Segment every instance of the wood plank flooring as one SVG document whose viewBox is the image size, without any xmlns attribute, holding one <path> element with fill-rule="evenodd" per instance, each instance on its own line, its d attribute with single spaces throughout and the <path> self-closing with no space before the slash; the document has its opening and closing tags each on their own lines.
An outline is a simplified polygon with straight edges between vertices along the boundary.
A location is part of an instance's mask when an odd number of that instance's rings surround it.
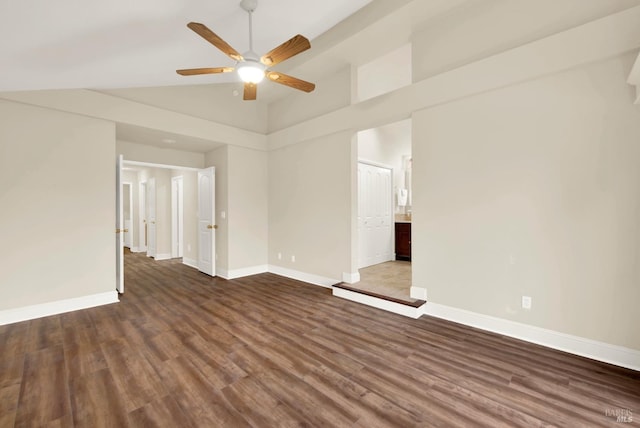
<svg viewBox="0 0 640 428">
<path fill-rule="evenodd" d="M 126 292 L 119 303 L 0 327 L 0 427 L 264 427 L 297 426 L 359 427 L 504 426 L 638 426 L 640 419 L 640 373 L 574 356 L 429 317 L 413 320 L 331 296 L 330 290 L 267 274 L 229 281 L 209 277 L 175 261 L 156 262 L 141 255 L 126 254 Z M 618 415 L 632 415 L 632 424 L 621 424 L 616 421 Z"/>
</svg>

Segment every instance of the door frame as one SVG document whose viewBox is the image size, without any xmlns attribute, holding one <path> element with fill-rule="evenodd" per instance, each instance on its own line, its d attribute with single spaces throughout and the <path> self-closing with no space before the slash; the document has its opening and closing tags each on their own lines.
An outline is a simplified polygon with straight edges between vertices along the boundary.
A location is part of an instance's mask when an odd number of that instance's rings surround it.
<svg viewBox="0 0 640 428">
<path fill-rule="evenodd" d="M 120 293 L 124 293 L 124 253 L 123 240 L 124 236 L 123 213 L 123 184 L 122 180 L 123 164 L 123 155 L 116 155 L 116 198 L 115 202 L 116 220 L 115 228 L 116 238 L 116 290 Z"/>
<path fill-rule="evenodd" d="M 184 184 L 183 175 L 171 177 L 171 235 L 172 233 L 171 254 L 171 258 L 178 258 L 183 257 L 184 248 Z"/>
<path fill-rule="evenodd" d="M 157 255 L 157 235 L 156 230 L 157 208 L 157 197 L 156 180 L 154 176 L 147 179 L 147 183 L 145 195 L 145 207 L 147 219 L 147 249 L 146 253 L 147 257 L 151 257 L 155 258 Z M 152 201 L 150 201 L 150 195 L 152 195 Z M 150 246 L 149 241 L 154 244 Z M 149 209 L 153 206 L 153 210 Z M 153 215 L 149 214 L 153 212 Z"/>
<path fill-rule="evenodd" d="M 123 221 L 123 225 L 125 232 L 129 234 L 130 242 L 129 249 L 131 250 L 133 246 L 133 239 L 135 227 L 134 226 L 134 217 L 133 194 L 133 182 L 126 182 L 122 181 L 123 190 L 125 186 L 129 186 L 129 207 L 130 225 L 128 229 L 126 226 L 126 213 L 123 206 L 123 214 L 124 216 Z M 123 241 L 126 247 L 126 239 L 123 238 Z"/>
<path fill-rule="evenodd" d="M 138 220 L 139 230 L 139 243 L 138 248 L 139 252 L 147 252 L 147 238 L 146 215 L 146 189 L 147 181 L 143 181 L 139 183 L 138 201 L 139 209 L 139 216 Z"/>
</svg>

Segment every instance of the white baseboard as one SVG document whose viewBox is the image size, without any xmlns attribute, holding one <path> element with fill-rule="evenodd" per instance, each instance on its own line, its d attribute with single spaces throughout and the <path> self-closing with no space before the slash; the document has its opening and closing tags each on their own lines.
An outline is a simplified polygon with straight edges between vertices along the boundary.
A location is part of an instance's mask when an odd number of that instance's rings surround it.
<svg viewBox="0 0 640 428">
<path fill-rule="evenodd" d="M 188 266 L 193 268 L 198 269 L 198 263 L 196 259 L 186 258 L 188 257 L 183 257 L 183 259 L 182 263 Z"/>
<path fill-rule="evenodd" d="M 118 292 L 114 290 L 112 291 L 80 297 L 33 305 L 0 311 L 0 325 L 4 325 L 43 317 L 104 305 L 118 302 Z"/>
<path fill-rule="evenodd" d="M 269 271 L 269 266 L 265 264 L 266 265 L 261 265 L 242 268 L 238 269 L 234 269 L 227 272 L 227 279 L 234 279 L 257 274 L 264 273 Z"/>
<path fill-rule="evenodd" d="M 172 254 L 170 253 L 159 253 L 153 258 L 157 261 L 168 260 L 172 258 Z"/>
<path fill-rule="evenodd" d="M 340 283 L 340 280 L 329 278 L 307 273 L 294 270 L 282 267 L 273 265 L 268 265 L 268 272 L 283 276 L 289 278 L 328 288 L 335 284 Z"/>
<path fill-rule="evenodd" d="M 225 269 L 218 267 L 216 267 L 216 276 L 217 276 L 224 279 L 230 279 L 229 276 L 228 271 Z"/>
<path fill-rule="evenodd" d="M 525 324 L 468 311 L 430 302 L 422 306 L 424 314 L 440 318 L 500 334 L 577 355 L 635 370 L 640 371 L 640 351 L 632 349 L 541 328 Z"/>
<path fill-rule="evenodd" d="M 351 273 L 343 272 L 342 277 L 342 281 L 345 283 L 352 284 L 356 283 L 360 281 L 360 274 L 359 272 Z"/>
<path fill-rule="evenodd" d="M 415 319 L 419 318 L 423 313 L 422 307 L 418 308 L 386 300 L 360 293 L 344 289 L 337 287 L 333 287 L 333 295 L 342 298 L 352 301 L 370 306 L 390 312 Z"/>
<path fill-rule="evenodd" d="M 131 247 L 130 250 L 133 253 L 138 253 L 143 251 L 138 247 Z"/>
<path fill-rule="evenodd" d="M 425 288 L 412 286 L 410 288 L 410 297 L 414 299 L 423 300 L 427 301 L 427 291 Z"/>
</svg>

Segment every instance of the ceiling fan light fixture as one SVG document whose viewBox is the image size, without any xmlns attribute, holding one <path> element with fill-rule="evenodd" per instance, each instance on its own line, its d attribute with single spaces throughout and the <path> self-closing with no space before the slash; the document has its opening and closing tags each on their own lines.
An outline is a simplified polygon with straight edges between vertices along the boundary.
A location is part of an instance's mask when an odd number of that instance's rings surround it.
<svg viewBox="0 0 640 428">
<path fill-rule="evenodd" d="M 258 84 L 264 79 L 265 73 L 265 67 L 260 63 L 256 61 L 250 60 L 246 60 L 237 67 L 237 71 L 239 76 L 243 82 L 248 83 Z"/>
</svg>

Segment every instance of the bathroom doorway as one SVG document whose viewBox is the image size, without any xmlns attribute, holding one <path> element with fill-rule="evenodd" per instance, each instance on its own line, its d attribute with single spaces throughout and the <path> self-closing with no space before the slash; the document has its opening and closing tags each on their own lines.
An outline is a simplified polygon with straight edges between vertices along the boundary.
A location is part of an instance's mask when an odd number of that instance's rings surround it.
<svg viewBox="0 0 640 428">
<path fill-rule="evenodd" d="M 401 121 L 359 132 L 357 137 L 358 145 L 358 265 L 360 281 L 349 285 L 353 288 L 397 299 L 412 301 L 410 294 L 412 273 L 411 268 L 411 223 L 412 219 L 411 200 L 411 172 L 412 168 L 411 141 L 411 119 Z"/>
</svg>

